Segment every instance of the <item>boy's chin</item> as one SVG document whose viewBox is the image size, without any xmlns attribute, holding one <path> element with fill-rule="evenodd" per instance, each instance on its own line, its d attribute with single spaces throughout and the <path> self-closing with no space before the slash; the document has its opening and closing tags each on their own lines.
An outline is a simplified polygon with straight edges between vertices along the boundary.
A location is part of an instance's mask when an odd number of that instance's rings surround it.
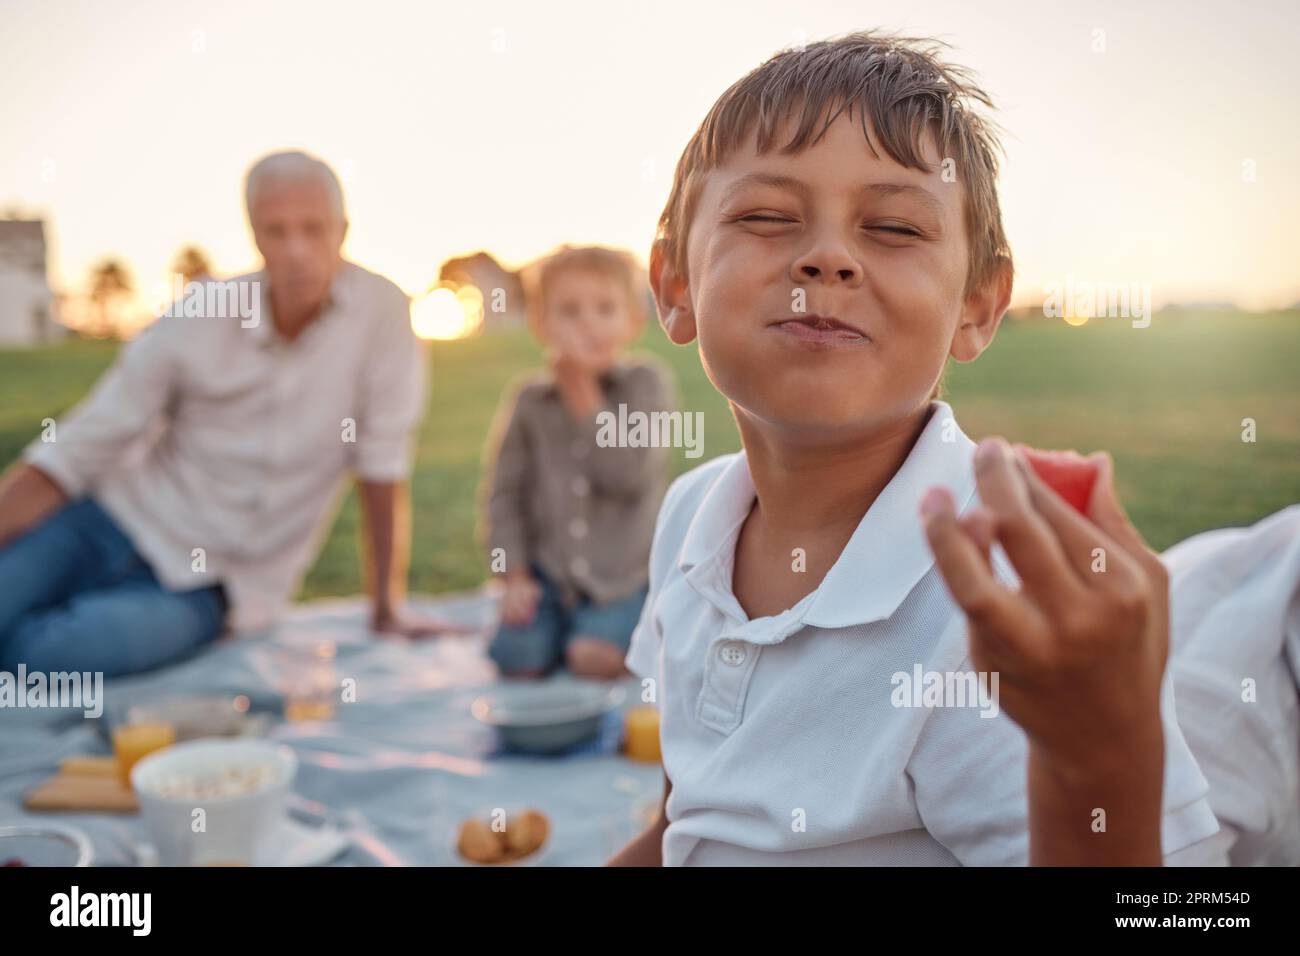
<svg viewBox="0 0 1300 956">
<path fill-rule="evenodd" d="M 752 426 L 770 435 L 795 444 L 833 444 L 852 436 L 867 435 L 881 426 L 879 410 L 859 405 L 850 407 L 818 401 L 815 396 L 807 396 L 797 402 L 754 402 L 749 407 L 736 402 L 737 413 L 744 416 Z"/>
</svg>

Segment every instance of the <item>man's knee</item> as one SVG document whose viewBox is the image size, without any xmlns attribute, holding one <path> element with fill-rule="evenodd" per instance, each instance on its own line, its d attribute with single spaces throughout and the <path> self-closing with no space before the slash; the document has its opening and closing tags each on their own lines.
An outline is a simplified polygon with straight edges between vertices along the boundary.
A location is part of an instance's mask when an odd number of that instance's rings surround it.
<svg viewBox="0 0 1300 956">
<path fill-rule="evenodd" d="M 51 672 L 75 669 L 66 658 L 66 641 L 50 641 L 48 632 L 50 625 L 50 613 L 30 613 L 16 621 L 0 635 L 0 671 L 15 673 L 19 665 L 23 665 L 28 672 Z"/>
</svg>

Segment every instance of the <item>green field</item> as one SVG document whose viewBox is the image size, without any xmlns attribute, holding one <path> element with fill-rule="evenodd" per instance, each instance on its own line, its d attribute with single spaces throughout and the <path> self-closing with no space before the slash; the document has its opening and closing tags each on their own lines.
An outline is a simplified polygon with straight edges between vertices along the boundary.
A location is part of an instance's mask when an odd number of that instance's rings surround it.
<svg viewBox="0 0 1300 956">
<path fill-rule="evenodd" d="M 1006 322 L 990 350 L 976 363 L 951 368 L 946 393 L 965 431 L 976 439 L 994 433 L 1046 448 L 1109 449 L 1115 458 L 1121 494 L 1138 526 L 1158 550 L 1208 528 L 1246 524 L 1300 500 L 1300 315 L 1294 312 L 1260 315 L 1225 312 L 1188 314 L 1168 311 L 1157 314 L 1148 329 L 1133 329 L 1125 319 L 1095 320 L 1080 329 L 1049 321 Z M 539 361 L 539 350 L 524 331 L 435 345 L 429 409 L 421 433 L 413 490 L 415 531 L 411 589 L 435 593 L 476 585 L 487 571 L 474 542 L 475 499 L 484 437 L 502 386 L 517 372 Z M 113 358 L 114 345 L 77 341 L 32 351 L 0 351 L 0 462 L 10 462 L 39 431 L 42 417 L 57 416 L 76 402 Z M 705 412 L 705 458 L 736 450 L 740 445 L 728 410 L 702 373 L 695 350 L 674 348 L 652 327 L 641 346 L 663 356 L 675 370 L 684 409 Z M 303 590 L 304 596 L 348 594 L 362 590 L 357 547 L 358 509 L 350 492 Z M 1256 420 L 1256 443 L 1242 442 L 1242 419 Z M 699 463 L 677 456 L 673 467 L 678 473 Z"/>
</svg>

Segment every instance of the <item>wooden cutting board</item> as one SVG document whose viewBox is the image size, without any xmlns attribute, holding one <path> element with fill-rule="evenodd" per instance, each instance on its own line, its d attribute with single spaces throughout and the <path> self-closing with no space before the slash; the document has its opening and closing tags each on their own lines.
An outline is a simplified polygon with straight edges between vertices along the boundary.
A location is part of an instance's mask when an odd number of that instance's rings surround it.
<svg viewBox="0 0 1300 956">
<path fill-rule="evenodd" d="M 80 756 L 69 758 L 61 763 L 59 772 L 28 793 L 23 804 L 28 810 L 49 811 L 136 812 L 140 809 L 134 792 L 123 786 L 118 778 L 116 761 L 113 757 Z"/>
</svg>

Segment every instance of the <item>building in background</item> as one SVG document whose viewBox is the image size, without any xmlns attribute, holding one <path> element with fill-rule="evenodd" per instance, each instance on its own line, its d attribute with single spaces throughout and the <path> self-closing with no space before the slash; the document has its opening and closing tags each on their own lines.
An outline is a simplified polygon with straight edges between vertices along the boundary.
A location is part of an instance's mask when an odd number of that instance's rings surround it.
<svg viewBox="0 0 1300 956">
<path fill-rule="evenodd" d="M 38 220 L 0 219 L 0 347 L 29 346 L 52 341 L 63 336 L 66 331 L 58 322 L 56 300 L 49 286 L 46 269 L 46 247 L 44 221 Z"/>
<path fill-rule="evenodd" d="M 458 285 L 470 285 L 476 287 L 482 295 L 483 307 L 483 329 L 487 331 L 522 326 L 526 321 L 525 293 L 519 274 L 505 269 L 490 254 L 480 251 L 468 256 L 450 259 L 441 266 L 438 280 Z"/>
</svg>

